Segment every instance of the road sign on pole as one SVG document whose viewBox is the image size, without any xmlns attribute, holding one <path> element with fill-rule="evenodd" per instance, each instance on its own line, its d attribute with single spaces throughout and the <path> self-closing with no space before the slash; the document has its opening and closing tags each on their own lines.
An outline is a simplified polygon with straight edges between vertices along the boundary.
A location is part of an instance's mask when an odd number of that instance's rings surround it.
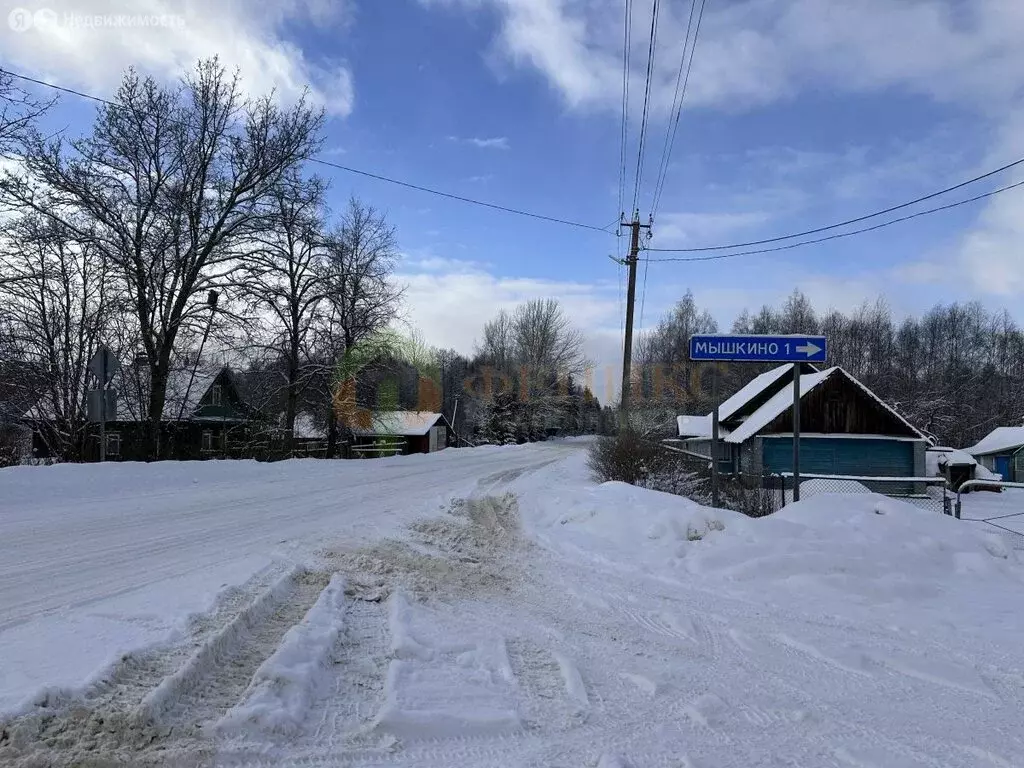
<svg viewBox="0 0 1024 768">
<path fill-rule="evenodd" d="M 115 355 L 105 346 L 101 346 L 96 352 L 90 360 L 88 364 L 88 370 L 100 383 L 101 388 L 109 384 L 120 368 L 120 364 Z"/>
<path fill-rule="evenodd" d="M 690 338 L 690 359 L 694 361 L 754 362 L 825 362 L 827 355 L 826 337 L 820 336 L 795 335 L 695 335 Z"/>
</svg>

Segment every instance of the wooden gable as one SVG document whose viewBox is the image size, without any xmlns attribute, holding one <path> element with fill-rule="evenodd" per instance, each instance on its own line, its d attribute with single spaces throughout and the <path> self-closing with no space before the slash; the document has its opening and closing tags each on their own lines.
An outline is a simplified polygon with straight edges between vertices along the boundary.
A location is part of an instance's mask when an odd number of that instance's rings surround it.
<svg viewBox="0 0 1024 768">
<path fill-rule="evenodd" d="M 919 434 L 841 369 L 837 369 L 832 375 L 801 398 L 801 433 L 877 435 L 886 436 L 920 438 Z M 783 433 L 793 433 L 792 406 L 760 430 L 760 434 Z"/>
</svg>

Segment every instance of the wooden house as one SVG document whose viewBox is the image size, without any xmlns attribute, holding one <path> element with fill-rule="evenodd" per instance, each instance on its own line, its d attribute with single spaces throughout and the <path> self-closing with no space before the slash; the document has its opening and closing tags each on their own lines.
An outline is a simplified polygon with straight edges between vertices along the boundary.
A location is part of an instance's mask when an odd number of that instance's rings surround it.
<svg viewBox="0 0 1024 768">
<path fill-rule="evenodd" d="M 1024 426 L 1016 427 L 998 427 L 975 445 L 964 450 L 972 456 L 986 469 L 1008 482 L 1024 482 Z"/>
<path fill-rule="evenodd" d="M 844 369 L 835 367 L 819 371 L 807 364 L 800 366 L 801 471 L 806 474 L 838 475 L 868 477 L 923 477 L 925 470 L 926 437 Z M 793 385 L 794 365 L 782 365 L 757 377 L 719 406 L 720 440 L 718 463 L 721 472 L 748 476 L 791 472 L 793 447 Z M 711 417 L 684 416 L 678 419 L 682 447 L 710 457 Z M 909 483 L 905 493 L 916 490 Z"/>
</svg>

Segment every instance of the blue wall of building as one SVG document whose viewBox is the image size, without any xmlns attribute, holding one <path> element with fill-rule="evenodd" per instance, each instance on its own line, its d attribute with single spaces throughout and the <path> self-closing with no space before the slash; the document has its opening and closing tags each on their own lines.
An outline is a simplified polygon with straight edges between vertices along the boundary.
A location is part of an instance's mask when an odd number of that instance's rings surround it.
<svg viewBox="0 0 1024 768">
<path fill-rule="evenodd" d="M 819 474 L 907 477 L 916 475 L 914 449 L 915 443 L 911 441 L 878 439 L 852 439 L 837 437 L 833 438 L 801 438 L 801 473 Z M 792 471 L 793 437 L 776 437 L 764 436 L 763 441 L 763 471 L 774 473 Z"/>
</svg>

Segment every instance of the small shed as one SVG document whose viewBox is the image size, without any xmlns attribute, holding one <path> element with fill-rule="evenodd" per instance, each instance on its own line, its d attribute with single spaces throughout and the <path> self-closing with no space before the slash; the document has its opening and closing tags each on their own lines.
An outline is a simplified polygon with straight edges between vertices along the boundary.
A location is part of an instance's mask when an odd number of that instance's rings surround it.
<svg viewBox="0 0 1024 768">
<path fill-rule="evenodd" d="M 998 427 L 978 443 L 964 450 L 972 456 L 986 469 L 1000 476 L 1002 480 L 1009 482 L 1024 482 L 1024 426 L 1016 427 Z"/>
<path fill-rule="evenodd" d="M 388 411 L 372 413 L 371 425 L 364 427 L 360 426 L 351 429 L 355 439 L 352 449 L 354 455 L 361 457 L 431 453 L 446 448 L 451 427 L 445 416 L 439 413 L 416 411 Z"/>
<path fill-rule="evenodd" d="M 941 477 L 945 478 L 953 490 L 958 490 L 963 483 L 976 478 L 977 462 L 968 452 L 943 446 L 929 447 L 926 453 L 926 477 Z"/>
</svg>

